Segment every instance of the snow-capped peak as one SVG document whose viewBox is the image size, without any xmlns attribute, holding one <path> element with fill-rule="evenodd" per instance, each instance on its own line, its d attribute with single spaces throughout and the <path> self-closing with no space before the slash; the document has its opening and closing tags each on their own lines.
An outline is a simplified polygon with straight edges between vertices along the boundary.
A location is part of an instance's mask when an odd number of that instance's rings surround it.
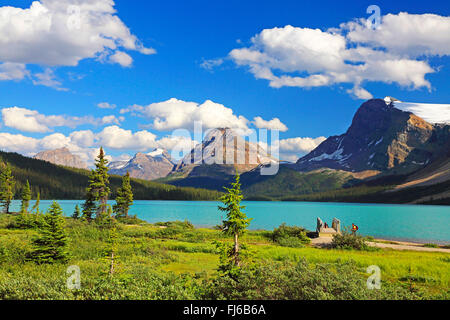
<svg viewBox="0 0 450 320">
<path fill-rule="evenodd" d="M 387 105 L 391 105 L 389 104 L 396 102 L 401 102 L 401 101 L 395 98 L 390 96 L 386 96 L 384 99 L 384 100 Z"/>
<path fill-rule="evenodd" d="M 164 149 L 158 148 L 155 149 L 151 152 L 147 153 L 147 155 L 153 157 L 162 156 L 164 152 Z"/>
</svg>

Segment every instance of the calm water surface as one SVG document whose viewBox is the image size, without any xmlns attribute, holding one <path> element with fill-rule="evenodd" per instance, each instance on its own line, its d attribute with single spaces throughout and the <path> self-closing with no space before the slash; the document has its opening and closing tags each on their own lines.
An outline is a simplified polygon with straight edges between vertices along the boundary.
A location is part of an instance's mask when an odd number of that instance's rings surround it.
<svg viewBox="0 0 450 320">
<path fill-rule="evenodd" d="M 253 218 L 250 229 L 266 229 L 270 230 L 284 222 L 290 225 L 303 226 L 311 230 L 315 230 L 317 217 L 321 217 L 324 221 L 331 225 L 331 221 L 335 217 L 341 220 L 341 225 L 347 226 L 353 223 L 358 224 L 361 234 L 390 239 L 408 240 L 420 242 L 428 242 L 450 243 L 450 206 L 386 205 L 368 204 L 330 203 L 302 202 L 268 202 L 248 201 L 242 203 L 247 206 L 245 211 L 248 216 Z M 140 218 L 151 223 L 163 221 L 182 220 L 188 220 L 198 227 L 210 227 L 219 224 L 224 214 L 217 210 L 218 202 L 198 201 L 148 201 L 140 200 L 134 202 L 129 214 L 135 214 Z M 69 200 L 60 200 L 59 202 L 66 215 L 71 215 L 76 204 L 81 205 L 83 201 Z M 40 210 L 46 210 L 51 205 L 52 200 L 41 201 Z M 12 210 L 19 210 L 20 201 L 13 201 Z"/>
</svg>

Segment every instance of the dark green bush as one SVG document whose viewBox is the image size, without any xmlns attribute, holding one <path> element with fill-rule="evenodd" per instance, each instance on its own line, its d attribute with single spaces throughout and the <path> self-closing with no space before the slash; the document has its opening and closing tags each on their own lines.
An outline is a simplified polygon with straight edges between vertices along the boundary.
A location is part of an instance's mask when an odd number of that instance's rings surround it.
<svg viewBox="0 0 450 320">
<path fill-rule="evenodd" d="M 116 217 L 116 220 L 121 223 L 127 225 L 138 225 L 147 223 L 145 221 L 138 218 L 137 217 L 136 215 L 130 215 L 132 216 L 122 217 Z"/>
<path fill-rule="evenodd" d="M 293 226 L 288 226 L 284 223 L 274 230 L 271 236 L 273 241 L 277 243 L 282 246 L 291 247 L 300 247 L 304 245 L 310 243 L 310 239 L 307 236 L 307 230 L 301 227 Z"/>
<path fill-rule="evenodd" d="M 183 221 L 174 221 L 162 222 L 158 222 L 153 225 L 158 226 L 164 226 L 170 228 L 192 229 L 194 229 L 194 225 L 190 222 L 187 220 Z"/>
<path fill-rule="evenodd" d="M 342 234 L 337 234 L 333 235 L 332 244 L 331 242 L 331 247 L 336 249 L 361 250 L 371 250 L 372 247 L 368 246 L 364 237 L 360 235 L 351 233 L 348 228 L 344 228 L 341 233 Z"/>
<path fill-rule="evenodd" d="M 38 228 L 41 224 L 41 217 L 42 216 L 33 214 L 25 213 L 21 213 L 17 215 L 16 215 L 14 220 L 13 221 L 8 227 L 14 229 L 34 229 Z"/>
<path fill-rule="evenodd" d="M 287 247 L 298 248 L 304 247 L 304 241 L 301 240 L 301 239 L 294 237 L 285 237 L 287 238 L 282 238 L 278 240 L 278 244 L 281 246 Z"/>
<path fill-rule="evenodd" d="M 313 266 L 302 259 L 297 265 L 290 262 L 279 263 L 273 262 L 266 262 L 251 270 L 243 268 L 235 277 L 220 277 L 208 284 L 203 298 L 212 299 L 244 300 L 248 299 L 263 300 L 326 300 L 331 299 L 344 300 L 367 299 L 420 299 L 419 293 L 411 293 L 406 288 L 393 285 L 383 282 L 380 290 L 371 290 L 367 288 L 366 279 L 356 265 L 352 262 L 333 264 L 320 264 Z"/>
</svg>

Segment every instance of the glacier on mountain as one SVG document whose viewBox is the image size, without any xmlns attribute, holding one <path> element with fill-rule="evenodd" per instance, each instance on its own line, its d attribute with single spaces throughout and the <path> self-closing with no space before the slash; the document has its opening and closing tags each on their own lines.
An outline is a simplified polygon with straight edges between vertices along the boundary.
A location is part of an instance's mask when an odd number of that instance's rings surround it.
<svg viewBox="0 0 450 320">
<path fill-rule="evenodd" d="M 404 102 L 394 101 L 393 104 L 395 108 L 406 112 L 410 112 L 430 123 L 435 124 L 450 124 L 450 104 L 434 104 L 420 103 Z"/>
</svg>

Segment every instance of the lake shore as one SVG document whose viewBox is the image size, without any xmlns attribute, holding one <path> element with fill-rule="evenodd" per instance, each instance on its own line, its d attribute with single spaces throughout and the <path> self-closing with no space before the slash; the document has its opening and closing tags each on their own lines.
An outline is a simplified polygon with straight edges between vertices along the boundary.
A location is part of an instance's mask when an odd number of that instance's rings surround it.
<svg viewBox="0 0 450 320">
<path fill-rule="evenodd" d="M 431 247 L 424 246 L 424 243 L 420 243 L 400 241 L 396 241 L 385 239 L 381 239 L 377 238 L 367 242 L 367 244 L 373 247 L 381 248 L 386 249 L 403 250 L 418 251 L 431 252 L 435 252 L 450 253 L 450 248 L 444 248 L 443 246 Z M 332 237 L 318 237 L 311 239 L 311 245 L 315 247 L 321 248 L 328 247 L 332 241 Z"/>
<path fill-rule="evenodd" d="M 272 230 L 283 223 L 293 226 L 301 226 L 309 230 L 315 230 L 317 217 L 330 224 L 334 217 L 341 221 L 341 227 L 348 226 L 353 223 L 359 226 L 359 234 L 387 241 L 404 242 L 423 244 L 431 243 L 441 245 L 450 245 L 450 235 L 447 228 L 450 223 L 449 206 L 395 205 L 336 203 L 284 202 L 251 202 L 243 201 L 242 204 L 246 206 L 244 210 L 248 217 L 253 219 L 250 226 L 250 230 Z M 223 217 L 218 211 L 217 206 L 221 203 L 208 201 L 149 201 L 135 200 L 134 204 L 130 209 L 130 215 L 135 215 L 140 219 L 152 223 L 163 221 L 182 221 L 187 220 L 197 227 L 211 228 L 221 223 Z M 76 205 L 82 206 L 83 200 L 58 200 L 66 216 L 71 216 Z M 52 200 L 41 200 L 41 211 L 46 211 L 51 204 Z M 14 200 L 10 209 L 16 211 L 20 209 L 20 201 Z M 112 206 L 115 201 L 109 201 Z M 35 204 L 32 200 L 30 205 Z"/>
</svg>

